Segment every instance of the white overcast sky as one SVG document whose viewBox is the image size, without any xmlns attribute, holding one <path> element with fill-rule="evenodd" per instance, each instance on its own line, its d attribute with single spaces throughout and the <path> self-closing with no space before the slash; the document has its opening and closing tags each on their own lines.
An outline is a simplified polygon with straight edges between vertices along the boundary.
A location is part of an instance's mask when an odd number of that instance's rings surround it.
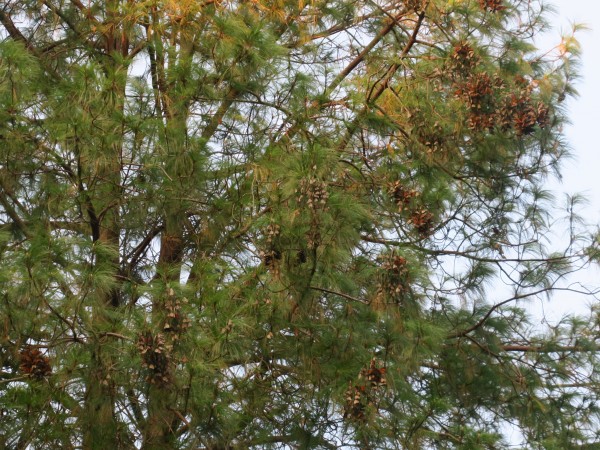
<svg viewBox="0 0 600 450">
<path fill-rule="evenodd" d="M 562 183 L 549 182 L 548 187 L 555 195 L 560 205 L 565 193 L 571 194 L 582 193 L 589 201 L 580 213 L 590 222 L 600 226 L 600 0 L 543 0 L 547 4 L 553 5 L 556 13 L 548 17 L 554 28 L 545 36 L 536 42 L 539 49 L 549 49 L 560 43 L 562 33 L 568 35 L 574 23 L 587 25 L 588 29 L 575 34 L 582 48 L 580 76 L 575 85 L 580 97 L 568 100 L 567 109 L 571 124 L 564 129 L 573 159 L 563 161 L 562 172 Z M 589 314 L 589 306 L 593 298 L 558 292 L 549 303 L 542 299 L 525 306 L 536 316 L 540 317 L 542 321 L 548 320 L 554 322 L 566 314 L 573 313 L 584 315 Z M 583 273 L 578 273 L 571 278 L 572 282 L 580 281 L 592 288 L 600 288 L 600 267 L 593 267 Z"/>
<path fill-rule="evenodd" d="M 574 158 L 566 163 L 563 170 L 564 178 L 562 185 L 557 188 L 571 193 L 578 192 L 586 194 L 590 201 L 585 215 L 594 222 L 600 222 L 600 87 L 599 83 L 600 79 L 600 0 L 546 0 L 553 5 L 558 12 L 551 17 L 556 29 L 548 34 L 549 43 L 559 43 L 561 32 L 568 33 L 573 23 L 580 23 L 588 26 L 589 30 L 580 32 L 576 35 L 582 47 L 583 53 L 582 57 L 581 78 L 575 83 L 580 95 L 577 99 L 571 99 L 567 105 L 572 124 L 565 130 Z M 542 47 L 542 41 L 537 46 Z"/>
</svg>

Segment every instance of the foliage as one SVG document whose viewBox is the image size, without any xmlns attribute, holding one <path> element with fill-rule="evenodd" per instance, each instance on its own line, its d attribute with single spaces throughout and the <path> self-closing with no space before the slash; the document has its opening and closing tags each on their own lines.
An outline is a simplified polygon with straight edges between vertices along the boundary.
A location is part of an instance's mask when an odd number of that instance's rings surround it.
<svg viewBox="0 0 600 450">
<path fill-rule="evenodd" d="M 598 315 L 593 309 L 590 321 L 571 316 L 546 330 L 525 313 L 527 302 L 566 288 L 565 278 L 599 257 L 597 242 L 576 215 L 577 198 L 571 198 L 564 249 L 555 247 L 556 210 L 543 184 L 565 155 L 563 98 L 572 94 L 579 48 L 571 35 L 551 53 L 538 52 L 531 39 L 546 27 L 546 6 L 536 1 L 514 0 L 299 1 L 49 0 L 6 0 L 0 7 L 0 325 L 0 429 L 4 448 L 165 449 L 296 448 L 505 448 L 516 440 L 528 448 L 575 448 L 596 442 L 598 431 Z"/>
</svg>

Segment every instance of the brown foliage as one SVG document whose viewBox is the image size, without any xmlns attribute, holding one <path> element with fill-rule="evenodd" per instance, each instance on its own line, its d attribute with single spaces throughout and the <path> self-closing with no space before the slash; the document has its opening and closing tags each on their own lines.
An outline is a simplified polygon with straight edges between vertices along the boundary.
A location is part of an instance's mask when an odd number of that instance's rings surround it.
<svg viewBox="0 0 600 450">
<path fill-rule="evenodd" d="M 24 373 L 36 379 L 42 379 L 51 374 L 52 370 L 49 358 L 43 354 L 38 348 L 32 347 L 28 347 L 20 352 L 20 370 Z"/>
</svg>

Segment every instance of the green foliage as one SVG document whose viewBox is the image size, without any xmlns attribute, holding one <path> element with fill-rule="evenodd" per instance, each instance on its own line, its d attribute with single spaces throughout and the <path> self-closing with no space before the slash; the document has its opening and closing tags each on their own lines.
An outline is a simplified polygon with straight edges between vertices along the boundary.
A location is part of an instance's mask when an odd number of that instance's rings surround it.
<svg viewBox="0 0 600 450">
<path fill-rule="evenodd" d="M 572 448 L 598 444 L 598 310 L 594 304 L 590 318 L 567 317 L 557 326 L 544 328 L 526 313 L 526 301 L 568 291 L 567 276 L 600 258 L 598 239 L 576 213 L 582 198 L 569 197 L 563 218 L 542 185 L 567 154 L 561 127 L 567 118 L 560 102 L 573 91 L 580 48 L 573 36 L 565 36 L 557 54 L 536 50 L 530 38 L 545 29 L 545 6 L 519 0 L 409 0 L 404 2 L 306 1 L 104 1 L 76 2 L 9 0 L 0 13 L 0 180 L 0 448 L 166 449 L 299 448 L 437 448 L 492 449 L 517 444 L 529 448 Z M 567 236 L 562 249 L 556 244 L 557 216 Z"/>
</svg>

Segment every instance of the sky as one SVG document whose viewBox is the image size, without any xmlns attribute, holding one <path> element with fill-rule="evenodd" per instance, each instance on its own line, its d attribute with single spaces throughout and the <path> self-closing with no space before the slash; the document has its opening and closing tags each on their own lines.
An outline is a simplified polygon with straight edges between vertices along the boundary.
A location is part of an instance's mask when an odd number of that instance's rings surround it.
<svg viewBox="0 0 600 450">
<path fill-rule="evenodd" d="M 600 222 L 600 157 L 599 153 L 600 139 L 597 132 L 600 128 L 600 114 L 597 109 L 600 104 L 600 87 L 597 82 L 600 78 L 600 2 L 596 0 L 548 0 L 558 10 L 551 20 L 557 31 L 550 31 L 548 38 L 552 43 L 559 43 L 561 30 L 568 33 L 573 23 L 586 24 L 590 28 L 575 35 L 582 46 L 582 58 L 581 77 L 575 85 L 580 94 L 578 98 L 570 100 L 567 105 L 572 124 L 565 129 L 574 159 L 565 163 L 564 179 L 561 187 L 570 192 L 583 192 L 590 199 L 586 214 L 593 222 Z"/>
<path fill-rule="evenodd" d="M 565 192 L 570 194 L 581 193 L 590 201 L 581 212 L 590 223 L 600 224 L 600 0 L 544 0 L 554 6 L 557 12 L 549 17 L 554 28 L 535 44 L 541 49 L 550 48 L 560 43 L 561 34 L 568 34 L 572 28 L 573 23 L 584 24 L 590 29 L 577 33 L 576 37 L 582 47 L 582 57 L 580 71 L 580 79 L 574 84 L 580 96 L 568 100 L 567 109 L 571 124 L 564 129 L 573 159 L 563 161 L 562 182 L 549 182 L 548 187 L 558 198 Z M 555 324 L 564 315 L 573 313 L 585 316 L 589 313 L 589 304 L 593 301 L 588 297 L 571 295 L 566 293 L 557 293 L 550 302 L 540 299 L 524 306 L 543 323 Z M 577 273 L 572 281 L 581 281 L 593 287 L 600 287 L 600 268 L 592 267 L 584 273 Z M 518 432 L 514 437 L 518 443 Z"/>
<path fill-rule="evenodd" d="M 566 106 L 571 123 L 564 130 L 572 155 L 571 159 L 563 161 L 562 182 L 550 181 L 548 187 L 560 202 L 564 194 L 582 193 L 589 202 L 580 211 L 586 220 L 600 226 L 600 110 L 600 40 L 600 0 L 543 0 L 548 4 L 552 4 L 557 12 L 549 17 L 553 29 L 535 43 L 541 49 L 549 49 L 560 43 L 561 34 L 569 34 L 574 23 L 587 25 L 588 29 L 577 33 L 576 37 L 582 47 L 582 55 L 579 79 L 574 84 L 580 96 L 568 100 Z M 544 320 L 554 322 L 566 314 L 571 313 L 587 315 L 592 298 L 559 293 L 549 302 L 541 300 L 529 306 L 537 316 L 541 311 Z M 581 281 L 593 287 L 600 288 L 600 267 L 592 267 L 584 273 L 577 273 L 572 281 Z"/>
</svg>

